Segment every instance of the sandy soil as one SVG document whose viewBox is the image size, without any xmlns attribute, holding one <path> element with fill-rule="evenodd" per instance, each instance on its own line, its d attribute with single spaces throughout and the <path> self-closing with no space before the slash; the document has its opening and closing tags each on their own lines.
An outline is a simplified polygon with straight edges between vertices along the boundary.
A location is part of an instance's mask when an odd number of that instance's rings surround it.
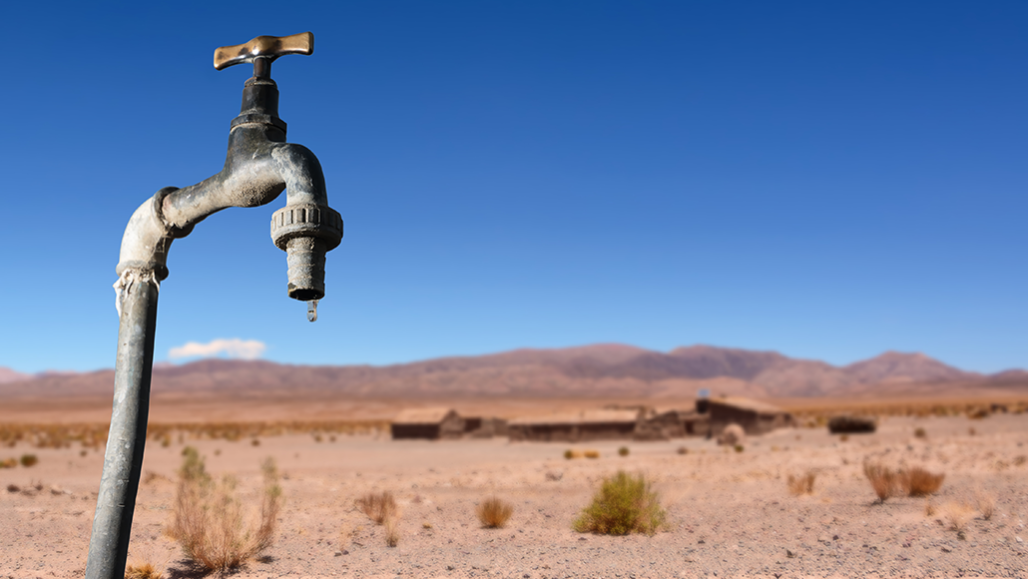
<svg viewBox="0 0 1028 579">
<path fill-rule="evenodd" d="M 163 534 L 174 498 L 176 473 L 184 444 L 194 445 L 205 455 L 210 472 L 237 474 L 243 495 L 256 497 L 261 459 L 274 456 L 285 478 L 282 483 L 287 501 L 275 543 L 263 560 L 250 562 L 235 575 L 241 579 L 284 577 L 785 577 L 957 577 L 962 576 L 1027 577 L 1028 466 L 1021 457 L 1028 455 L 1028 415 L 996 415 L 976 422 L 963 418 L 887 418 L 875 435 L 852 435 L 844 442 L 822 430 L 783 430 L 747 440 L 744 452 L 729 451 L 701 438 L 652 443 L 601 442 L 579 445 L 508 442 L 504 439 L 445 442 L 397 442 L 375 437 L 344 437 L 319 443 L 310 436 L 269 437 L 253 447 L 249 441 L 173 440 L 169 448 L 150 442 L 143 471 L 154 473 L 139 491 L 130 560 L 155 562 L 169 578 L 196 577 L 176 544 Z M 21 447 L 0 449 L 0 459 L 30 452 L 40 457 L 36 466 L 0 470 L 0 578 L 82 577 L 103 453 L 78 449 L 40 450 Z M 610 537 L 575 533 L 570 524 L 604 477 L 620 469 L 647 474 L 668 510 L 670 528 L 653 536 Z M 940 514 L 925 516 L 926 499 L 893 498 L 879 505 L 862 472 L 861 462 L 870 458 L 893 466 L 920 465 L 947 476 L 933 502 Z M 391 490 L 401 503 L 400 542 L 396 548 L 386 547 L 383 530 L 354 508 L 354 499 L 371 490 Z M 988 521 L 979 512 L 965 527 L 963 540 L 947 526 L 940 509 L 948 502 L 975 502 L 975 492 L 995 498 L 996 512 Z M 514 504 L 515 514 L 505 529 L 482 529 L 473 512 L 478 501 L 494 494 Z M 818 474 L 814 495 L 793 497 L 787 490 L 786 477 L 811 470 Z M 600 459 L 564 460 L 562 453 L 569 447 L 600 450 Z M 619 458 L 616 450 L 625 444 L 632 453 Z M 914 437 L 916 427 L 925 428 L 927 438 Z"/>
</svg>

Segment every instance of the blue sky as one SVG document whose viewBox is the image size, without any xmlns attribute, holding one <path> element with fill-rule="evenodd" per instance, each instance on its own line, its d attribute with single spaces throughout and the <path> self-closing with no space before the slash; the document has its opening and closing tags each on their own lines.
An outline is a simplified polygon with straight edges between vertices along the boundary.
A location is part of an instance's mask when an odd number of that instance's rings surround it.
<svg viewBox="0 0 1028 579">
<path fill-rule="evenodd" d="M 315 151 L 324 166 L 331 204 L 345 217 L 346 237 L 328 259 L 327 294 L 314 325 L 305 320 L 305 305 L 287 298 L 285 256 L 268 238 L 270 214 L 285 203 L 217 213 L 173 245 L 160 297 L 156 360 L 188 344 L 237 344 L 225 354 L 304 364 L 388 363 L 513 349 L 619 342 L 660 350 L 698 343 L 758 349 L 846 364 L 890 350 L 920 351 L 962 368 L 986 372 L 1028 366 L 1028 200 L 1028 5 L 1023 2 L 548 2 L 114 3 L 8 3 L 0 9 L 8 50 L 4 63 L 2 160 L 6 206 L 0 241 L 1 365 L 25 372 L 113 367 L 117 335 L 113 289 L 120 238 L 131 212 L 161 187 L 191 185 L 219 171 L 248 66 L 214 71 L 213 50 L 261 35 L 316 34 L 314 55 L 282 57 L 273 70 L 290 139 Z"/>
</svg>

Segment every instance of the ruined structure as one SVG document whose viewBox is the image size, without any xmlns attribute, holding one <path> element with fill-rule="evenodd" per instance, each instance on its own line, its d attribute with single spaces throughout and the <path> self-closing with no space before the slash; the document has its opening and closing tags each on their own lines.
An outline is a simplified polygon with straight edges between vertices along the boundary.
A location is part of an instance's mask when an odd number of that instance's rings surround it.
<svg viewBox="0 0 1028 579">
<path fill-rule="evenodd" d="M 462 437 L 465 430 L 464 421 L 455 410 L 446 408 L 419 408 L 403 410 L 391 423 L 391 433 L 393 439 L 428 439 L 432 440 L 447 439 L 458 439 Z"/>
<path fill-rule="evenodd" d="M 795 421 L 791 414 L 778 407 L 759 401 L 738 397 L 710 398 L 707 402 L 709 410 L 710 432 L 713 436 L 719 435 L 724 428 L 732 423 L 740 425 L 747 435 L 757 435 L 764 434 L 778 428 L 795 426 Z"/>
</svg>

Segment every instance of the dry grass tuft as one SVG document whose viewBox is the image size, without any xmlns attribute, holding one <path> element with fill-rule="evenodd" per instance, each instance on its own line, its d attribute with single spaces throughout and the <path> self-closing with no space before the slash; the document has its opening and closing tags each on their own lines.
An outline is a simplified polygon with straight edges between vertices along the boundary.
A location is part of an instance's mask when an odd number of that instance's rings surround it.
<svg viewBox="0 0 1028 579">
<path fill-rule="evenodd" d="M 600 458 L 600 453 L 596 450 L 585 450 L 583 453 L 584 457 L 588 459 L 596 459 Z"/>
<path fill-rule="evenodd" d="M 148 563 L 132 564 L 128 564 L 125 571 L 125 579 L 161 579 L 163 573 L 152 564 L 147 562 Z"/>
<path fill-rule="evenodd" d="M 936 493 L 942 485 L 945 475 L 932 473 L 920 467 L 913 467 L 904 471 L 895 472 L 879 463 L 864 462 L 864 473 L 881 503 L 891 496 L 903 495 L 913 497 L 924 497 Z"/>
<path fill-rule="evenodd" d="M 658 494 L 650 489 L 650 485 L 642 475 L 635 477 L 619 470 L 615 475 L 604 480 L 599 491 L 594 495 L 592 503 L 583 510 L 573 524 L 574 531 L 583 532 L 591 532 L 600 534 L 623 535 L 635 532 L 652 534 L 666 525 L 666 511 L 660 506 Z"/>
<path fill-rule="evenodd" d="M 630 451 L 628 447 L 620 447 L 618 450 L 618 455 L 622 457 L 625 457 L 629 455 Z"/>
<path fill-rule="evenodd" d="M 975 489 L 974 495 L 976 507 L 984 520 L 990 520 L 994 514 L 996 505 L 995 497 L 979 487 Z"/>
<path fill-rule="evenodd" d="M 355 501 L 358 508 L 377 524 L 384 524 L 387 520 L 397 518 L 398 512 L 398 508 L 392 493 L 387 491 L 377 493 L 373 492 L 368 493 Z"/>
<path fill-rule="evenodd" d="M 931 517 L 935 515 L 937 511 L 936 506 L 932 503 L 930 498 L 926 499 L 924 511 L 926 517 Z"/>
<path fill-rule="evenodd" d="M 574 459 L 581 458 L 584 456 L 580 451 L 569 449 L 564 452 L 564 458 L 569 460 Z"/>
<path fill-rule="evenodd" d="M 490 497 L 482 502 L 476 509 L 477 515 L 484 528 L 500 528 L 504 527 L 511 517 L 514 509 L 512 505 L 497 497 Z"/>
<path fill-rule="evenodd" d="M 814 486 L 817 474 L 813 471 L 809 471 L 803 475 L 799 476 L 789 475 L 787 481 L 790 493 L 797 496 L 807 494 L 813 494 Z"/>
<path fill-rule="evenodd" d="M 975 512 L 973 508 L 965 502 L 946 502 L 940 509 L 943 516 L 946 520 L 951 530 L 961 531 L 964 527 L 971 519 Z"/>
<path fill-rule="evenodd" d="M 385 539 L 387 547 L 396 547 L 400 541 L 399 520 L 398 513 L 394 512 L 386 517 L 382 523 L 385 531 Z"/>
<path fill-rule="evenodd" d="M 226 477 L 216 483 L 206 471 L 204 461 L 195 448 L 187 446 L 183 451 L 184 460 L 180 470 L 172 523 L 166 532 L 181 545 L 187 557 L 208 570 L 221 571 L 238 567 L 272 546 L 276 524 L 282 501 L 282 492 L 278 482 L 278 474 L 273 459 L 267 458 L 262 465 L 264 483 L 261 495 L 261 510 L 256 524 L 244 529 L 243 504 L 235 492 L 237 483 L 233 477 Z"/>
<path fill-rule="evenodd" d="M 892 470 L 879 463 L 875 463 L 865 462 L 863 468 L 865 476 L 869 481 L 876 495 L 881 503 L 894 494 L 897 486 L 897 476 Z"/>
<path fill-rule="evenodd" d="M 915 497 L 923 497 L 937 492 L 941 486 L 946 474 L 934 474 L 920 467 L 914 467 L 906 471 L 901 472 L 899 476 L 899 486 L 905 491 L 908 496 Z"/>
</svg>

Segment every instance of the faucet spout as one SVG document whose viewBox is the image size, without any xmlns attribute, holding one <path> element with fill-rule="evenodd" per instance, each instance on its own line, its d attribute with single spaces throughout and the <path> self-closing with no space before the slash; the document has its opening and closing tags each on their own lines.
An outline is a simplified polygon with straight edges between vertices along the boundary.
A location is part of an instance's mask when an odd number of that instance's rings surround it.
<svg viewBox="0 0 1028 579">
<path fill-rule="evenodd" d="M 324 255 L 339 245 L 343 234 L 343 221 L 339 214 L 329 207 L 322 168 L 316 156 L 305 146 L 285 142 L 286 124 L 277 117 L 278 90 L 271 79 L 251 78 L 244 90 L 243 109 L 232 123 L 226 160 L 222 170 L 204 181 L 181 189 L 165 188 L 141 206 L 132 217 L 123 239 L 121 255 L 117 271 L 120 276 L 130 269 L 153 271 L 158 280 L 167 277 L 166 256 L 173 239 L 186 236 L 195 225 L 214 213 L 230 207 L 254 207 L 268 204 L 286 190 L 287 205 L 272 216 L 271 233 L 275 245 L 287 253 L 288 277 L 288 296 L 305 301 L 324 298 Z"/>
</svg>

